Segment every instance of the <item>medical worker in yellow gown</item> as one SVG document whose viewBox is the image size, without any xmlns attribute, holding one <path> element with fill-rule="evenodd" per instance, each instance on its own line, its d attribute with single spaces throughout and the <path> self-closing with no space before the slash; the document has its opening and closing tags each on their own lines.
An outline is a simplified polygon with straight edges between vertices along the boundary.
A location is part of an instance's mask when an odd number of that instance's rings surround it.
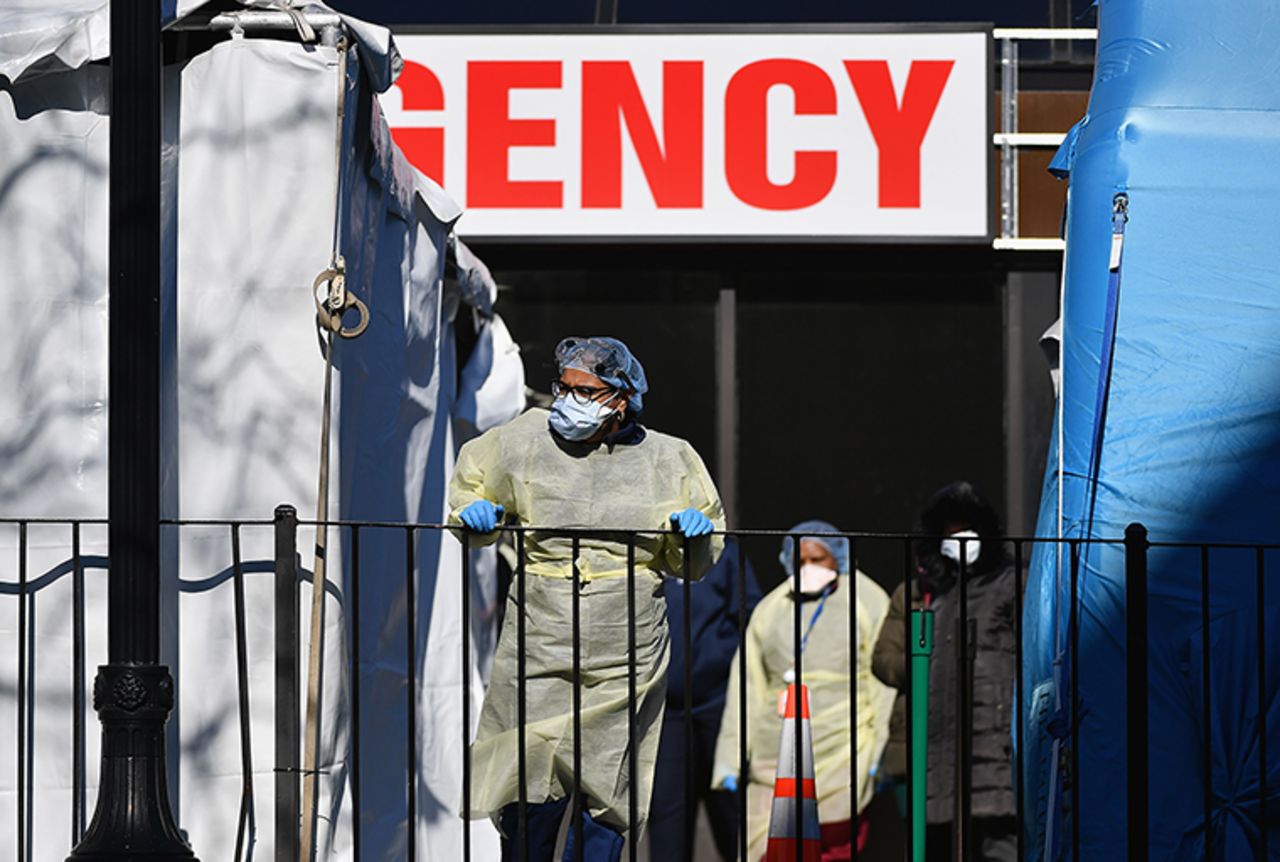
<svg viewBox="0 0 1280 862">
<path fill-rule="evenodd" d="M 760 860 L 765 854 L 782 724 L 782 698 L 794 675 L 794 604 L 801 601 L 802 639 L 802 683 L 808 688 L 816 789 L 824 860 L 851 859 L 852 845 L 859 844 L 866 834 L 857 817 L 874 793 L 874 772 L 886 745 L 895 690 L 881 683 L 871 672 L 871 655 L 890 603 L 887 593 L 866 574 L 851 568 L 847 538 L 806 535 L 838 532 L 834 526 L 821 521 L 806 521 L 791 529 L 778 557 L 789 578 L 762 599 L 749 622 L 746 638 L 746 660 L 748 861 Z M 734 658 L 716 749 L 712 785 L 738 791 L 739 768 L 739 655 Z M 857 770 L 851 770 L 851 668 L 856 682 Z M 801 577 L 799 595 L 795 589 L 793 536 L 800 536 Z M 850 662 L 850 613 L 855 614 L 855 661 Z M 851 787 L 851 776 L 856 776 L 856 793 Z"/>
<path fill-rule="evenodd" d="M 471 807 L 465 817 L 493 817 L 504 836 L 503 859 L 517 859 L 518 744 L 517 619 L 523 613 L 526 629 L 526 755 L 529 862 L 552 860 L 558 830 L 574 791 L 573 690 L 581 686 L 581 772 L 577 779 L 582 810 L 583 859 L 608 862 L 619 859 L 629 828 L 637 839 L 647 815 L 662 716 L 669 643 L 662 575 L 701 577 L 722 550 L 723 514 L 718 494 L 698 454 L 686 441 L 645 428 L 638 422 L 648 386 L 642 365 L 618 339 L 596 337 L 564 339 L 555 349 L 558 371 L 551 410 L 533 409 L 467 443 L 461 448 L 449 492 L 450 521 L 471 531 L 473 545 L 495 540 L 502 523 L 539 528 L 525 534 L 525 608 L 518 607 L 518 586 L 513 583 L 472 755 Z M 635 538 L 636 594 L 637 735 L 635 764 L 628 760 L 628 642 L 627 543 L 623 535 L 581 536 L 579 553 L 581 676 L 573 675 L 572 538 L 552 532 L 557 527 L 651 531 Z M 629 777 L 634 767 L 638 786 L 638 822 L 629 824 Z M 576 837 L 570 828 L 564 859 L 574 858 Z M 690 556 L 687 567 L 683 557 L 686 540 Z"/>
</svg>

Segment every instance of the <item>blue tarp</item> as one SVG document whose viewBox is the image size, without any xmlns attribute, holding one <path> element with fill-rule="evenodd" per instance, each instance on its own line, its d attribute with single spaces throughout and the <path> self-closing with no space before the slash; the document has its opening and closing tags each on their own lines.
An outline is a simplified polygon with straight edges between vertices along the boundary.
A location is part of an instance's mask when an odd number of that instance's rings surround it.
<svg viewBox="0 0 1280 862">
<path fill-rule="evenodd" d="M 1132 520 L 1145 523 L 1154 541 L 1276 542 L 1280 536 L 1280 11 L 1270 0 L 1102 0 L 1098 56 L 1089 109 L 1054 161 L 1055 172 L 1069 175 L 1059 427 L 1049 459 L 1037 535 L 1119 538 Z M 1267 677 L 1265 681 L 1268 807 L 1260 804 L 1257 592 L 1255 552 L 1219 550 L 1210 553 L 1210 726 L 1206 734 L 1202 712 L 1201 558 L 1198 550 L 1154 548 L 1150 555 L 1150 859 L 1204 859 L 1205 752 L 1209 750 L 1213 859 L 1260 859 L 1259 829 L 1280 816 L 1280 552 L 1266 555 Z M 1070 565 L 1044 544 L 1033 555 L 1025 612 L 1024 714 L 1028 726 L 1024 791 L 1030 859 L 1071 859 L 1072 816 L 1078 816 L 1081 860 L 1124 859 L 1126 840 L 1124 559 L 1121 547 L 1093 545 L 1084 553 L 1078 570 L 1080 737 L 1078 776 L 1070 771 L 1069 649 Z M 1124 233 L 1120 265 L 1112 271 L 1113 229 Z M 1112 218 L 1117 194 L 1127 196 L 1127 218 Z M 1280 859 L 1280 830 L 1272 829 L 1269 858 Z M 1071 781 L 1079 781 L 1080 812 L 1071 812 Z"/>
</svg>

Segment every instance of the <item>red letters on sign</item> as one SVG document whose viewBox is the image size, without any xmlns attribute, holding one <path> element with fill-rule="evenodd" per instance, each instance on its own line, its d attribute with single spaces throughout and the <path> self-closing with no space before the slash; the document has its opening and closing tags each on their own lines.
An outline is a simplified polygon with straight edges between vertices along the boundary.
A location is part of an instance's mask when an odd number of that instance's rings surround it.
<svg viewBox="0 0 1280 862">
<path fill-rule="evenodd" d="M 912 61 L 900 106 L 895 94 L 887 61 L 845 61 L 844 65 L 858 98 L 879 151 L 879 207 L 884 208 L 920 208 L 921 146 L 955 61 Z"/>
<path fill-rule="evenodd" d="M 449 158 L 466 160 L 453 168 L 456 176 L 464 173 L 468 208 L 565 210 L 564 181 L 579 172 L 581 201 L 567 203 L 568 210 L 648 209 L 644 195 L 623 201 L 624 147 L 632 148 L 657 210 L 700 209 L 707 205 L 706 146 L 707 99 L 714 117 L 717 93 L 706 94 L 707 68 L 722 69 L 723 59 L 662 61 L 661 119 L 642 93 L 631 60 L 525 59 L 466 61 L 465 155 L 458 146 Z M 815 207 L 834 193 L 839 168 L 855 169 L 863 146 L 791 150 L 775 136 L 773 156 L 786 155 L 794 162 L 792 176 L 780 184 L 769 179 L 770 131 L 804 116 L 834 116 L 841 112 L 862 114 L 878 151 L 877 199 L 879 208 L 918 209 L 922 208 L 922 148 L 957 60 L 912 60 L 901 93 L 896 92 L 887 59 L 831 60 L 842 64 L 856 99 L 837 93 L 834 71 L 807 60 L 777 56 L 744 64 L 730 76 L 723 95 L 724 181 L 730 194 L 748 208 L 779 212 Z M 392 129 L 392 136 L 414 166 L 444 185 L 446 95 L 441 79 L 425 64 L 408 61 L 398 81 L 404 112 L 438 111 L 441 117 L 426 127 L 410 123 Z M 581 138 L 557 144 L 557 112 L 536 118 L 512 117 L 513 91 L 556 90 L 556 112 L 580 98 Z M 538 160 L 556 172 L 544 179 L 512 179 L 513 148 L 556 148 Z M 794 115 L 784 109 L 769 117 L 769 96 L 774 87 L 787 87 L 794 96 Z M 576 94 L 573 74 L 565 87 L 564 62 L 581 62 L 581 92 Z M 841 193 L 864 195 L 867 191 L 845 181 Z M 712 199 L 723 199 L 724 190 L 712 176 Z M 447 97 L 456 103 L 461 91 Z"/>
<path fill-rule="evenodd" d="M 696 208 L 702 206 L 703 86 L 703 64 L 699 61 L 672 61 L 663 63 L 663 140 L 661 146 L 628 61 L 584 61 L 582 69 L 582 207 L 587 208 L 621 208 L 622 123 L 625 123 L 657 208 Z"/>
<path fill-rule="evenodd" d="M 794 158 L 794 176 L 788 184 L 772 184 L 767 175 L 768 138 L 767 93 L 775 85 L 789 86 L 795 94 L 795 110 L 798 115 L 836 114 L 836 95 L 830 78 L 819 66 L 801 60 L 773 59 L 751 63 L 739 70 L 728 83 L 725 99 L 725 170 L 729 187 L 738 198 L 749 205 L 768 210 L 792 210 L 811 206 L 821 201 L 831 190 L 836 179 L 837 157 L 834 151 L 796 151 Z"/>
<path fill-rule="evenodd" d="M 393 138 L 411 163 L 438 183 L 443 186 L 444 128 L 434 128 L 398 127 L 391 130 Z M 403 70 L 396 82 L 401 91 L 404 110 L 442 110 L 445 106 L 444 91 L 438 78 L 423 65 L 410 61 L 405 61 Z"/>
<path fill-rule="evenodd" d="M 561 63 L 557 61 L 473 61 L 468 63 L 467 142 L 467 205 L 471 207 L 516 208 L 560 208 L 563 204 L 562 181 L 519 181 L 510 179 L 508 155 L 511 148 L 519 146 L 553 146 L 556 139 L 555 121 L 551 119 L 512 119 L 509 113 L 511 91 L 517 89 L 555 89 L 561 87 Z"/>
</svg>

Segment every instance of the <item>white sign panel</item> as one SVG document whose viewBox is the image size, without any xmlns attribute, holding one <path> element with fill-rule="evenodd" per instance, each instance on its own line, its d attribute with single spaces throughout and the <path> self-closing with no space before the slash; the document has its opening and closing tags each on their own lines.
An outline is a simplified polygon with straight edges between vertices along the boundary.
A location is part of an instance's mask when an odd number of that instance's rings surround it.
<svg viewBox="0 0 1280 862">
<path fill-rule="evenodd" d="M 458 228 L 467 237 L 513 238 L 861 239 L 982 240 L 991 234 L 989 33 L 985 31 L 875 32 L 676 32 L 633 33 L 474 33 L 397 36 L 406 71 L 382 101 L 397 141 L 417 167 L 440 183 L 467 210 Z"/>
</svg>

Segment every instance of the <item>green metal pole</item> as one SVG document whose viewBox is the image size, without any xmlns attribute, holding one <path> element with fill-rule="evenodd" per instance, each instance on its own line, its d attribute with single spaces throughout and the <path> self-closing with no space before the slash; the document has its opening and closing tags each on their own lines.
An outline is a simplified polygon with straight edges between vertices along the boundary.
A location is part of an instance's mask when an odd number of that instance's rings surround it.
<svg viewBox="0 0 1280 862">
<path fill-rule="evenodd" d="M 923 862 L 925 855 L 927 781 L 928 756 L 927 752 L 930 661 L 933 649 L 934 627 L 933 612 L 928 610 L 913 610 L 911 629 L 912 722 L 910 743 L 912 750 L 911 798 L 913 833 L 913 850 L 914 862 Z"/>
</svg>

